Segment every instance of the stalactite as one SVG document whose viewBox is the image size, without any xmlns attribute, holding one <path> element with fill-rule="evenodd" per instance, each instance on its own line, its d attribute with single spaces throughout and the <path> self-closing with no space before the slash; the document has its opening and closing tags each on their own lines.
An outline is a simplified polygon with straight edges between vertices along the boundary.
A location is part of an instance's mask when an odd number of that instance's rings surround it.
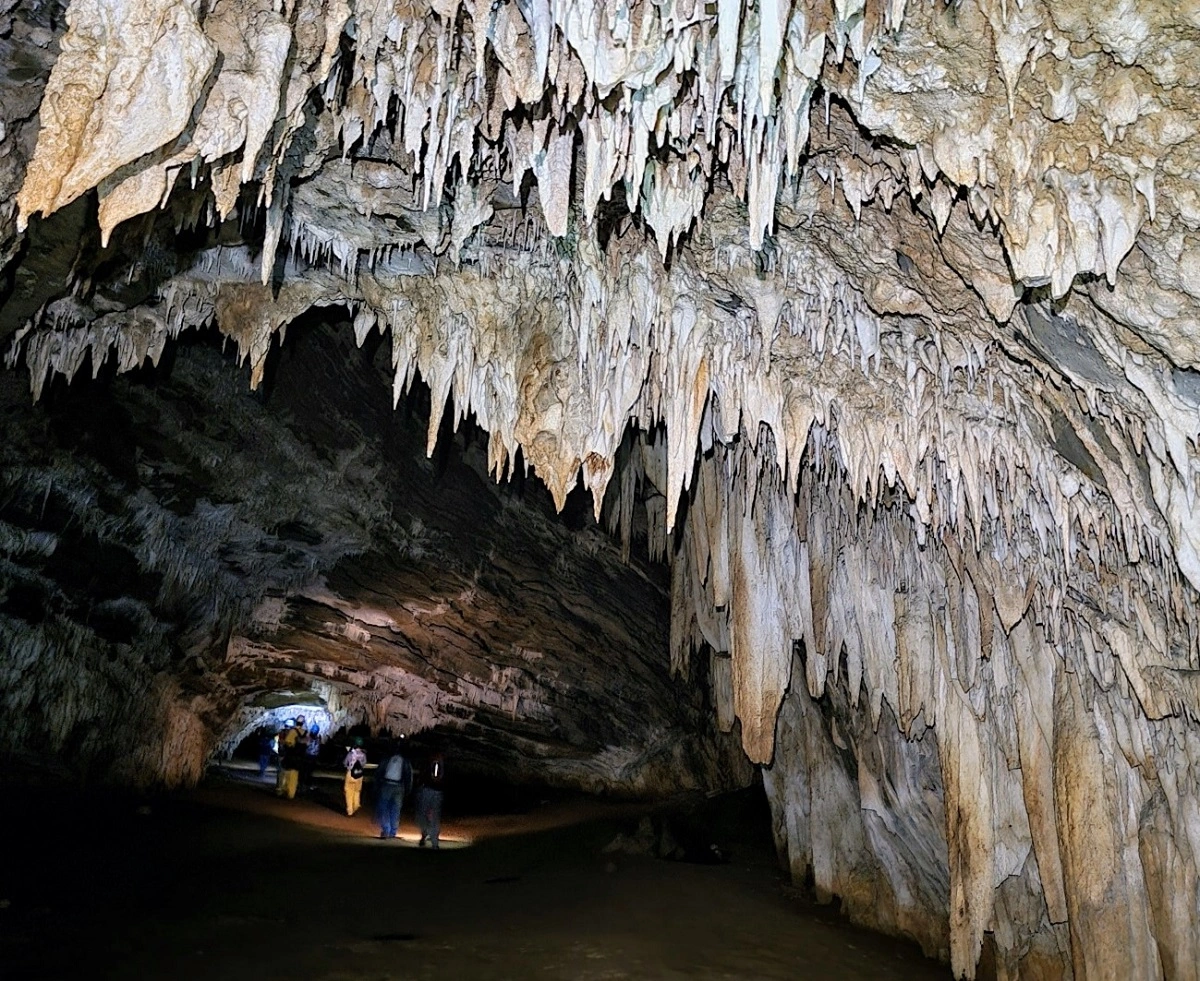
<svg viewBox="0 0 1200 981">
<path fill-rule="evenodd" d="M 433 392 L 426 451 L 433 452 L 447 404 L 488 430 L 488 464 L 499 479 L 523 457 L 562 508 L 580 473 L 629 557 L 643 528 L 647 555 L 672 564 L 671 666 L 682 676 L 707 655 L 719 721 L 766 770 L 779 840 L 793 868 L 862 919 L 915 936 L 969 977 L 989 944 L 1001 975 L 1149 977 L 1200 962 L 1192 911 L 1199 902 L 1195 723 L 1200 714 L 1200 497 L 1197 299 L 1196 80 L 1187 73 L 1196 19 L 1178 4 L 1129 3 L 1116 12 L 1081 3 L 737 2 L 652 4 L 621 0 L 602 16 L 578 1 L 363 4 L 332 3 L 303 0 L 283 15 L 270 4 L 173 5 L 73 0 L 17 203 L 19 224 L 98 187 L 104 239 L 130 217 L 173 203 L 183 166 L 212 189 L 211 213 L 228 216 L 248 183 L 266 225 L 261 250 L 208 248 L 135 307 L 81 293 L 49 302 L 12 340 L 6 358 L 27 364 L 36 398 L 52 374 L 99 368 L 113 348 L 120 371 L 153 361 L 182 330 L 216 323 L 260 382 L 273 338 L 312 307 L 351 306 L 359 344 L 374 327 L 390 336 L 395 400 L 421 375 Z M 216 572 L 158 516 L 140 559 L 185 592 Z M 205 740 L 187 707 L 160 723 L 184 758 Z M 195 534 L 228 534 L 233 515 L 216 506 L 193 515 Z M 5 554 L 32 555 L 52 543 L 4 532 Z M 139 678 L 135 690 L 167 708 L 181 700 Z M 57 733 L 79 714 L 66 677 Z M 483 685 L 470 696 L 490 708 L 504 686 Z M 232 592 L 217 598 L 223 614 L 255 599 Z M 359 709 L 376 721 L 392 717 L 382 697 Z M 86 637 L 37 641 L 81 653 Z M 629 761 L 615 749 L 599 766 L 616 773 Z"/>
</svg>

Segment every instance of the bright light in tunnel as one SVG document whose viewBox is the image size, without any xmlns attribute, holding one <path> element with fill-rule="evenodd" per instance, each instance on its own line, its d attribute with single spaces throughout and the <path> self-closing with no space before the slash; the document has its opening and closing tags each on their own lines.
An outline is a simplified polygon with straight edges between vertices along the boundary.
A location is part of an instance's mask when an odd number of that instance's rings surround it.
<svg viewBox="0 0 1200 981">
<path fill-rule="evenodd" d="M 326 739 L 333 734 L 341 721 L 329 709 L 326 703 L 317 696 L 294 692 L 276 692 L 264 694 L 244 705 L 231 727 L 219 742 L 217 752 L 220 757 L 228 758 L 242 741 L 262 727 L 274 732 L 283 729 L 287 723 L 303 716 L 306 729 L 310 730 L 316 724 L 321 740 Z"/>
<path fill-rule="evenodd" d="M 284 728 L 288 722 L 294 722 L 303 716 L 306 729 L 311 730 L 315 724 L 318 728 L 319 735 L 324 739 L 332 733 L 332 716 L 324 707 L 298 703 L 278 707 L 265 711 L 248 731 L 264 726 L 268 728 L 279 729 Z"/>
</svg>

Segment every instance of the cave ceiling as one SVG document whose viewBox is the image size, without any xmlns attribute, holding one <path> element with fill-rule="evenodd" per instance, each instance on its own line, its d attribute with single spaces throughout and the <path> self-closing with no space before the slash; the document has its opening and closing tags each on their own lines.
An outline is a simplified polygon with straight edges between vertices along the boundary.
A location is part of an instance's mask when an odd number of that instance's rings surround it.
<svg viewBox="0 0 1200 981">
<path fill-rule="evenodd" d="M 207 472 L 180 520 L 211 523 L 215 500 L 300 494 L 312 509 L 251 598 L 198 570 L 212 603 L 241 597 L 229 617 L 199 617 L 179 646 L 294 675 L 305 656 L 336 674 L 391 670 L 412 679 L 421 650 L 446 644 L 456 678 L 493 668 L 532 679 L 512 593 L 538 592 L 553 515 L 488 529 L 442 569 L 407 561 L 423 535 L 379 510 L 398 485 L 354 476 L 389 459 L 378 441 L 418 386 L 431 396 L 419 458 L 467 419 L 474 470 L 503 481 L 529 473 L 568 514 L 590 493 L 589 545 L 557 546 L 557 597 L 661 574 L 654 589 L 595 622 L 613 651 L 632 638 L 663 647 L 672 673 L 645 680 L 654 693 L 691 676 L 708 694 L 643 722 L 664 732 L 707 710 L 766 773 L 781 846 L 795 869 L 869 920 L 915 936 L 967 975 L 990 943 L 1006 975 L 1194 977 L 1200 958 L 1200 732 L 1200 2 L 896 0 L 511 0 L 73 0 L 69 4 L 0 0 L 0 259 L 8 279 L 0 329 L 8 363 L 38 401 L 78 374 L 145 371 L 189 338 L 219 333 L 236 353 L 244 389 L 272 386 L 271 356 L 295 322 L 321 316 L 375 356 L 356 381 L 311 380 L 363 434 L 354 457 L 305 405 L 303 446 L 346 486 L 336 508 L 306 485 L 322 468 L 272 461 L 286 446 L 248 418 L 226 423 L 248 445 L 237 468 Z M 448 598 L 432 634 L 409 595 L 459 595 L 486 588 L 495 622 L 483 629 Z M 579 760 L 627 724 L 563 738 Z M 213 438 L 184 418 L 163 418 L 175 442 Z M 572 664 L 556 695 L 588 687 L 588 667 Z M 250 525 L 279 543 L 283 514 L 257 515 Z M 51 547 L 32 526 L 7 554 Z M 819 826 L 849 820 L 859 831 L 829 842 Z M 587 647 L 587 629 L 569 627 L 562 648 Z M 717 738 L 688 765 L 713 769 Z M 868 852 L 873 893 L 854 892 Z M 395 695 L 416 704 L 436 686 Z M 1113 896 L 1136 912 L 1117 922 Z"/>
</svg>

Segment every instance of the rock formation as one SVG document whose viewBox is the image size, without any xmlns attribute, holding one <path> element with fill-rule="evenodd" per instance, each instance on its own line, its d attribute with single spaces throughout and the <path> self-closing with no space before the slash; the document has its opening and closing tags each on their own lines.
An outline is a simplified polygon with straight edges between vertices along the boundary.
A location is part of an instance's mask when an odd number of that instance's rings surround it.
<svg viewBox="0 0 1200 981">
<path fill-rule="evenodd" d="M 233 343 L 258 388 L 276 338 L 314 309 L 349 309 L 358 344 L 386 343 L 395 402 L 421 377 L 433 395 L 425 451 L 435 452 L 443 420 L 473 419 L 486 434 L 485 468 L 501 479 L 531 467 L 561 510 L 580 479 L 624 554 L 644 528 L 649 560 L 669 563 L 669 660 L 677 678 L 708 690 L 717 722 L 764 771 L 781 851 L 794 872 L 865 922 L 913 936 L 968 978 L 985 962 L 1001 977 L 1196 977 L 1200 966 L 1200 116 L 1200 5 L 1187 2 L 812 0 L 487 0 L 74 0 L 67 6 L 4 0 L 0 255 L 12 278 L 4 328 L 10 364 L 27 367 L 36 399 L 54 376 L 154 364 L 183 332 L 214 328 Z M 344 556 L 381 552 L 367 564 L 405 594 L 401 535 L 357 474 L 371 456 L 322 460 L 354 517 L 300 550 L 326 574 L 325 592 L 280 559 L 260 597 L 230 596 L 202 556 L 134 555 L 136 569 L 188 571 L 167 592 L 231 605 L 220 632 L 183 645 L 262 671 L 251 635 L 265 631 L 276 654 L 301 634 L 346 690 L 412 665 L 423 643 L 418 614 L 346 601 Z M 542 670 L 512 661 L 521 639 L 501 631 L 504 649 L 460 650 L 462 677 L 497 664 L 488 692 L 515 694 Z M 208 497 L 177 505 L 195 541 L 230 538 Z M 5 531 L 10 565 L 57 546 L 33 520 Z M 614 635 L 666 628 L 646 605 L 618 613 Z M 229 496 L 252 474 L 296 485 L 268 465 L 218 475 Z M 407 638 L 355 662 L 348 647 L 382 643 L 387 631 Z M 53 662 L 69 639 L 54 638 L 24 656 Z M 688 764 L 703 774 L 720 753 L 717 739 Z M 161 704 L 188 715 L 185 692 L 170 690 Z M 284 444 L 268 438 L 245 459 L 268 458 Z M 471 588 L 459 574 L 440 593 Z"/>
</svg>

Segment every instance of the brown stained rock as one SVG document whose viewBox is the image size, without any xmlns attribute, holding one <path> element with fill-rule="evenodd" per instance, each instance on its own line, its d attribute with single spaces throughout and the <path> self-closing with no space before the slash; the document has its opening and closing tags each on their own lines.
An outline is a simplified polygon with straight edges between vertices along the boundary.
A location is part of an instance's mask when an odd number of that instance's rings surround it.
<svg viewBox="0 0 1200 981">
<path fill-rule="evenodd" d="M 1114 758 L 1111 736 L 1099 702 L 1088 708 L 1076 679 L 1068 674 L 1055 693 L 1055 795 L 1070 927 L 1072 960 L 1076 977 L 1161 977 L 1162 967 L 1151 926 L 1136 842 L 1127 842 L 1122 802 L 1121 771 L 1127 772 L 1125 761 Z"/>
<path fill-rule="evenodd" d="M 49 214 L 67 204 L 125 166 L 167 144 L 183 131 L 216 58 L 216 47 L 203 33 L 196 18 L 197 3 L 158 2 L 130 4 L 108 0 L 82 0 L 70 6 L 67 32 L 60 41 L 60 53 L 43 98 L 38 144 L 17 200 L 22 225 L 35 213 Z"/>
</svg>

